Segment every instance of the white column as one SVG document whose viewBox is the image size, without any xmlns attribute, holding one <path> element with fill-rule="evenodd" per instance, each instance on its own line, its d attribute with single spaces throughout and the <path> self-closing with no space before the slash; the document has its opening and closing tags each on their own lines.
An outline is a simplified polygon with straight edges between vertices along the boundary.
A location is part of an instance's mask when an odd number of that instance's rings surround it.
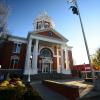
<svg viewBox="0 0 100 100">
<path fill-rule="evenodd" d="M 67 70 L 71 69 L 69 67 L 68 54 L 68 49 L 66 45 L 65 47 L 65 56 L 66 62 L 65 60 L 66 66 L 66 70 Z"/>
<path fill-rule="evenodd" d="M 51 72 L 51 65 L 52 63 L 50 61 L 50 74 Z"/>
<path fill-rule="evenodd" d="M 66 66 L 66 74 L 71 74 L 70 67 L 69 67 L 68 54 L 68 48 L 65 44 L 65 56 L 66 62 L 65 60 Z"/>
<path fill-rule="evenodd" d="M 59 62 L 59 49 L 57 45 L 57 73 L 60 73 L 60 69 Z"/>
<path fill-rule="evenodd" d="M 32 74 L 37 74 L 37 70 L 38 72 L 37 67 L 38 54 L 38 46 L 39 40 L 36 40 L 34 45 L 33 52 L 32 67 Z"/>
<path fill-rule="evenodd" d="M 31 50 L 32 43 L 32 39 L 31 39 L 28 41 L 26 54 L 25 65 L 24 73 L 26 76 L 29 72 L 31 65 L 30 67 L 30 62 Z"/>
<path fill-rule="evenodd" d="M 50 74 L 52 71 L 52 64 L 53 62 L 51 60 L 50 65 Z"/>
<path fill-rule="evenodd" d="M 64 55 L 63 50 L 63 45 L 61 45 L 61 73 L 63 73 L 64 67 L 64 56 L 63 53 Z"/>
</svg>

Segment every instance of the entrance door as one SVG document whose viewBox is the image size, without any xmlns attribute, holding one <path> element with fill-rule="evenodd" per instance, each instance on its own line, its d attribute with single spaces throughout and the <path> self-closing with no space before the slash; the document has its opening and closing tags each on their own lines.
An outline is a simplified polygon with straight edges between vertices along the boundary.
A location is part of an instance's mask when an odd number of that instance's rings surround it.
<svg viewBox="0 0 100 100">
<path fill-rule="evenodd" d="M 44 63 L 42 67 L 42 71 L 43 73 L 47 73 L 50 72 L 50 63 Z"/>
</svg>

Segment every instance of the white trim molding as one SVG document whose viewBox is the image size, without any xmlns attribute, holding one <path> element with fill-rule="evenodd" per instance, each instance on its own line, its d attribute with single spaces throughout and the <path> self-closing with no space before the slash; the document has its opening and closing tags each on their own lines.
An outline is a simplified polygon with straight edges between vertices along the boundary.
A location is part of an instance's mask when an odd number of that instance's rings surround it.
<svg viewBox="0 0 100 100">
<path fill-rule="evenodd" d="M 30 38 L 40 40 L 53 43 L 59 44 L 63 44 L 67 43 L 60 40 L 52 38 L 53 39 L 47 38 L 49 37 L 45 37 L 38 35 L 40 36 L 34 35 L 30 35 Z"/>
<path fill-rule="evenodd" d="M 15 36 L 10 36 L 8 39 L 9 41 L 13 41 L 19 43 L 27 43 L 27 39 Z"/>
</svg>

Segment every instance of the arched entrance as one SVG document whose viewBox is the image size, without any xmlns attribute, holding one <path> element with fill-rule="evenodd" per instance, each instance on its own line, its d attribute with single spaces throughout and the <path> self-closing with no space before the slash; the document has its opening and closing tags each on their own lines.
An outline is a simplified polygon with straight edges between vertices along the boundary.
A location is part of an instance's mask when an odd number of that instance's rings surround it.
<svg viewBox="0 0 100 100">
<path fill-rule="evenodd" d="M 48 48 L 44 48 L 40 51 L 41 65 L 41 72 L 44 73 L 50 73 L 52 70 L 52 66 L 53 60 L 52 62 L 53 55 L 52 51 Z"/>
</svg>

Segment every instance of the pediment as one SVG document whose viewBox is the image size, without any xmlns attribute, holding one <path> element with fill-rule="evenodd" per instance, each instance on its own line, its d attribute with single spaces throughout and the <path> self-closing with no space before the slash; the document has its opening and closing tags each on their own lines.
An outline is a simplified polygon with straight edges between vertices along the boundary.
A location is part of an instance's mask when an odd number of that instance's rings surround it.
<svg viewBox="0 0 100 100">
<path fill-rule="evenodd" d="M 55 30 L 53 29 L 49 29 L 47 30 L 43 30 L 35 32 L 32 32 L 36 35 L 40 35 L 46 37 L 52 38 L 59 39 L 66 42 L 69 40 L 67 39 Z"/>
</svg>

